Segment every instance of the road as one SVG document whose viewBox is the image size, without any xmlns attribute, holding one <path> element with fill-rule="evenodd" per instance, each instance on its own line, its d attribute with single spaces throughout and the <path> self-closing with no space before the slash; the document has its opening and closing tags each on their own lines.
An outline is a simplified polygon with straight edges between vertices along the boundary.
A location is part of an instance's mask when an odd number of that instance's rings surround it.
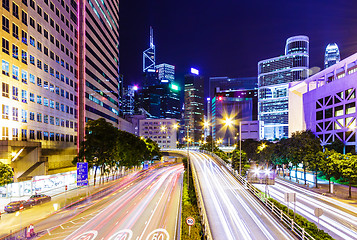
<svg viewBox="0 0 357 240">
<path fill-rule="evenodd" d="M 257 200 L 246 191 L 243 187 L 224 167 L 217 164 L 210 156 L 196 152 L 190 152 L 190 158 L 196 169 L 201 187 L 204 202 L 208 218 L 212 233 L 214 239 L 223 239 L 228 240 L 233 239 L 260 240 L 267 239 L 271 240 L 286 239 L 295 239 L 283 226 L 272 218 L 269 212 L 265 210 Z"/>
<path fill-rule="evenodd" d="M 284 192 L 295 192 L 297 201 L 296 204 L 296 212 L 310 221 L 317 223 L 317 219 L 314 215 L 314 208 L 322 208 L 324 212 L 319 221 L 320 228 L 331 235 L 334 239 L 353 240 L 357 239 L 357 208 L 350 205 L 326 196 L 321 195 L 282 180 L 277 179 L 275 185 L 271 185 L 268 187 L 270 196 L 284 204 Z M 257 184 L 253 184 L 262 191 L 265 191 L 265 185 Z M 290 204 L 290 208 L 292 209 L 294 205 Z"/>
<path fill-rule="evenodd" d="M 183 165 L 181 164 L 152 170 L 119 184 L 113 187 L 109 193 L 100 197 L 94 197 L 84 203 L 62 211 L 42 221 L 35 226 L 35 230 L 40 233 L 40 239 L 67 239 L 73 240 L 84 239 L 88 240 L 95 239 L 106 239 L 110 240 L 119 239 L 152 239 L 161 235 L 163 236 L 162 240 L 171 239 L 176 239 L 178 216 L 181 197 Z"/>
</svg>

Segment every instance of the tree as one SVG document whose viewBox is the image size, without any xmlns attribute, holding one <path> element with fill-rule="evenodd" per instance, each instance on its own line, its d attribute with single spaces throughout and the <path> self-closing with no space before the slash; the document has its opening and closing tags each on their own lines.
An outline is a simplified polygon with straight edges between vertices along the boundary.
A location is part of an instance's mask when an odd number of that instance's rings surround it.
<svg viewBox="0 0 357 240">
<path fill-rule="evenodd" d="M 6 184 L 12 183 L 13 182 L 13 178 L 14 174 L 12 168 L 8 165 L 1 162 L 0 163 L 0 186 L 2 186 Z"/>
<path fill-rule="evenodd" d="M 327 180 L 329 181 L 329 192 L 331 192 L 331 178 L 333 177 L 336 179 L 340 178 L 338 168 L 339 163 L 343 155 L 334 151 L 325 150 L 325 151 L 322 155 L 321 160 L 320 158 L 321 163 L 320 167 Z"/>
<path fill-rule="evenodd" d="M 322 151 L 322 148 L 320 144 L 320 141 L 314 134 L 311 130 L 305 130 L 307 131 L 294 132 L 292 135 L 288 150 L 288 157 L 291 163 L 295 166 L 297 171 L 297 166 L 299 163 L 303 163 L 304 175 L 305 185 L 306 183 L 306 171 L 308 167 L 308 164 L 311 158 L 311 156 L 315 155 L 320 151 Z"/>
<path fill-rule="evenodd" d="M 212 148 L 214 153 L 218 148 L 215 143 L 215 141 L 213 141 L 213 139 L 211 135 L 208 135 L 206 139 L 206 143 L 201 145 L 200 150 L 203 150 L 212 152 Z"/>
<path fill-rule="evenodd" d="M 149 138 L 145 140 L 146 146 L 148 148 L 149 154 L 149 158 L 151 161 L 156 157 L 158 157 L 160 159 L 162 157 L 162 153 L 161 153 L 159 145 L 155 142 Z"/>
<path fill-rule="evenodd" d="M 240 156 L 240 151 L 239 149 L 235 149 L 232 154 L 232 159 L 231 157 L 232 163 L 232 168 L 239 171 L 240 163 L 242 168 L 242 176 L 244 176 L 248 167 L 248 161 L 247 154 L 243 151 L 241 151 L 241 155 Z M 241 164 L 240 162 L 241 159 Z"/>
<path fill-rule="evenodd" d="M 344 143 L 340 140 L 336 138 L 331 144 L 325 145 L 325 148 L 329 150 L 334 150 L 334 151 L 342 154 L 343 152 L 344 147 Z"/>
<path fill-rule="evenodd" d="M 243 141 L 242 141 L 241 145 L 241 149 L 247 154 L 247 158 L 250 160 L 258 160 L 257 151 L 258 147 L 260 143 L 261 142 L 251 139 L 247 139 Z M 239 150 L 239 144 L 238 142 L 237 147 Z"/>
<path fill-rule="evenodd" d="M 357 156 L 349 153 L 348 154 L 342 155 L 342 156 L 339 162 L 339 171 L 341 175 L 344 179 L 348 180 L 349 184 L 349 198 L 352 198 L 352 193 L 351 188 L 353 183 L 357 183 Z"/>
<path fill-rule="evenodd" d="M 117 142 L 118 134 L 118 130 L 112 124 L 108 122 L 103 118 L 100 118 L 96 120 L 91 120 L 87 122 L 86 127 L 86 133 L 85 141 L 81 142 L 79 151 L 78 156 L 74 158 L 73 163 L 82 162 L 84 161 L 88 162 L 88 168 L 94 168 L 94 186 L 96 182 L 96 174 L 99 167 L 101 171 L 101 177 L 105 172 L 105 168 L 107 163 L 113 158 L 115 158 L 115 151 Z"/>
<path fill-rule="evenodd" d="M 289 139 L 282 139 L 278 142 L 275 145 L 274 150 L 272 154 L 272 163 L 276 165 L 280 165 L 283 171 L 283 176 L 285 179 L 285 175 L 284 166 L 289 164 L 288 153 L 287 149 L 289 148 L 289 145 L 291 141 L 291 139 L 287 138 Z M 290 174 L 290 179 L 291 177 L 291 170 L 293 170 L 289 168 Z"/>
</svg>

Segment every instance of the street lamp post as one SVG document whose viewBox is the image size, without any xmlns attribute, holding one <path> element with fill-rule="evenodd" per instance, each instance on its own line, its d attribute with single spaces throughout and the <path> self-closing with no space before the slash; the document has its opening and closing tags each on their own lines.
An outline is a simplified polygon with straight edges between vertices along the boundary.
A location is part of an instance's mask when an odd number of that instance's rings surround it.
<svg viewBox="0 0 357 240">
<path fill-rule="evenodd" d="M 241 148 L 241 138 L 242 140 L 241 135 L 241 121 L 239 121 L 239 138 L 240 144 L 239 142 L 240 156 L 240 160 L 239 171 L 239 175 L 241 175 L 241 154 L 242 156 L 241 151 L 242 151 Z"/>
</svg>

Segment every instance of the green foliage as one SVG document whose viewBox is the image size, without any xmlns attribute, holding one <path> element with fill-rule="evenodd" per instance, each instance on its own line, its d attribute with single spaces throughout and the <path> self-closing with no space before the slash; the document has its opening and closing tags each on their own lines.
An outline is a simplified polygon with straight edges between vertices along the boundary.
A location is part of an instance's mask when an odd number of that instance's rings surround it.
<svg viewBox="0 0 357 240">
<path fill-rule="evenodd" d="M 193 190 L 194 195 L 194 199 L 192 199 L 192 194 L 188 192 L 192 191 L 187 189 L 187 176 L 185 171 L 183 182 L 182 202 L 181 223 L 181 239 L 184 240 L 195 240 L 202 239 L 202 230 L 199 211 L 197 204 L 196 196 L 194 191 Z M 189 228 L 186 223 L 185 221 L 187 217 L 193 217 L 195 220 L 195 225 L 191 227 L 190 236 L 189 235 Z M 191 185 L 194 190 L 193 183 L 190 182 L 190 188 L 191 190 Z M 192 179 L 192 177 L 191 176 L 190 180 Z M 186 162 L 187 164 L 187 160 L 186 158 Z"/>
<path fill-rule="evenodd" d="M 338 139 L 334 139 L 336 140 L 331 143 L 332 144 L 325 145 L 325 148 L 329 150 L 334 150 L 334 151 L 342 154 L 343 153 L 344 145 L 342 141 Z"/>
<path fill-rule="evenodd" d="M 338 164 L 339 173 L 341 176 L 343 178 L 349 181 L 349 198 L 352 198 L 352 193 L 351 188 L 353 183 L 357 183 L 357 156 L 352 154 L 348 153 L 339 158 L 339 166 Z"/>
<path fill-rule="evenodd" d="M 305 231 L 317 240 L 326 240 L 333 239 L 329 234 L 317 228 L 316 224 L 313 223 L 309 221 L 305 218 L 298 214 L 295 214 L 295 219 L 294 221 L 301 227 L 305 229 Z M 278 208 L 284 212 L 286 214 L 292 218 L 294 217 L 294 213 L 290 208 L 288 213 L 288 207 L 284 205 L 272 198 L 267 199 L 275 204 L 273 205 Z"/>
<path fill-rule="evenodd" d="M 8 165 L 1 162 L 0 163 L 0 186 L 11 183 L 13 182 L 13 178 L 14 174 L 11 167 Z"/>
<path fill-rule="evenodd" d="M 240 150 L 238 150 L 237 148 L 233 151 L 231 161 L 232 159 L 232 168 L 239 171 L 240 161 L 241 160 L 242 173 L 243 177 L 246 173 L 246 172 L 250 167 L 250 165 L 248 163 L 248 159 L 247 154 L 243 151 L 241 151 L 241 157 L 240 154 Z"/>
<path fill-rule="evenodd" d="M 161 157 L 161 153 L 157 144 L 149 139 L 145 141 L 136 136 L 135 135 L 118 129 L 101 117 L 99 120 L 88 121 L 86 125 L 86 136 L 85 141 L 81 142 L 79 152 L 72 162 L 74 164 L 85 161 L 88 162 L 88 167 L 94 169 L 94 179 L 96 179 L 97 170 L 100 169 L 100 175 L 102 176 L 114 171 L 117 172 L 120 167 L 124 167 L 129 168 L 140 165 L 145 160 L 151 160 L 156 156 Z"/>
</svg>

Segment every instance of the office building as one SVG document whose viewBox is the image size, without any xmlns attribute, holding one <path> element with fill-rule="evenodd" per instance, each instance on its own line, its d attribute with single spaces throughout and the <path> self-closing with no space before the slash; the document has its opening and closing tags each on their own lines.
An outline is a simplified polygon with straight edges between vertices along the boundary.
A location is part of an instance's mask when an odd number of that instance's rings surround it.
<svg viewBox="0 0 357 240">
<path fill-rule="evenodd" d="M 310 129 L 320 138 L 322 145 L 327 145 L 337 140 L 342 141 L 345 145 L 345 152 L 356 152 L 356 119 L 357 115 L 356 110 L 357 55 L 357 52 L 349 57 L 321 71 L 298 84 L 292 85 L 289 89 L 289 106 L 294 107 L 294 111 L 289 112 L 289 126 L 291 126 L 290 134 L 295 131 Z"/>
<path fill-rule="evenodd" d="M 156 118 L 171 118 L 180 119 L 180 88 L 177 84 L 173 83 L 162 83 L 157 85 L 145 86 L 138 91 L 138 95 L 137 102 L 139 103 L 139 107 L 145 110 L 149 115 L 149 117 Z"/>
<path fill-rule="evenodd" d="M 327 68 L 335 64 L 340 61 L 340 52 L 337 44 L 336 43 L 328 44 L 325 51 L 325 55 L 324 64 L 325 68 Z"/>
<path fill-rule="evenodd" d="M 82 141 L 85 135 L 85 124 L 88 120 L 102 118 L 118 127 L 119 105 L 119 63 L 119 3 L 107 0 L 103 0 L 95 3 L 95 4 L 90 1 L 79 1 L 78 24 L 79 30 L 78 35 L 79 49 L 78 58 L 78 72 L 79 94 L 78 98 L 79 102 L 78 106 L 79 116 L 79 140 Z M 77 21 L 74 9 L 69 18 Z M 76 10 L 76 2 L 71 0 L 71 7 Z"/>
<path fill-rule="evenodd" d="M 199 71 L 192 68 L 190 74 L 185 75 L 185 83 L 184 96 L 185 94 L 184 103 L 185 103 L 184 110 L 184 115 L 185 125 L 188 129 L 189 133 L 189 137 L 194 145 L 198 145 L 200 140 L 202 140 L 202 136 L 204 132 L 203 130 L 204 112 L 204 78 L 199 75 Z"/>
<path fill-rule="evenodd" d="M 156 65 L 156 69 L 158 73 L 158 81 L 159 79 L 161 83 L 171 83 L 175 81 L 175 66 L 169 64 L 163 63 L 162 64 Z"/>
<path fill-rule="evenodd" d="M 305 36 L 297 36 L 287 39 L 285 50 L 285 55 L 260 61 L 258 64 L 258 84 L 259 88 L 258 95 L 258 119 L 261 123 L 260 130 L 261 135 L 260 138 L 270 140 L 285 138 L 287 138 L 289 129 L 288 124 L 288 116 L 289 112 L 288 103 L 288 89 L 289 83 L 303 80 L 308 77 L 309 61 L 309 38 Z"/>
<path fill-rule="evenodd" d="M 257 121 L 258 115 L 258 89 L 248 89 L 246 90 L 231 90 L 219 91 L 215 93 L 215 96 L 212 101 L 212 125 L 213 137 L 215 140 L 222 139 L 224 145 L 232 145 L 235 141 L 238 135 L 239 131 L 238 125 L 240 121 L 245 122 L 247 125 L 251 121 Z M 230 119 L 232 120 L 232 126 L 227 126 L 225 120 Z M 258 129 L 254 130 L 258 133 Z M 255 135 L 250 138 L 255 138 Z"/>
<path fill-rule="evenodd" d="M 174 119 L 140 119 L 139 122 L 139 136 L 145 139 L 150 139 L 157 143 L 160 148 L 166 148 L 172 149 L 176 148 L 177 142 L 178 120 Z"/>
<path fill-rule="evenodd" d="M 0 161 L 10 165 L 14 170 L 15 174 L 14 181 L 30 179 L 34 176 L 71 170 L 73 157 L 77 154 L 78 140 L 84 140 L 85 121 L 102 117 L 118 127 L 119 105 L 118 101 L 119 77 L 119 50 L 118 46 L 119 32 L 118 22 L 119 18 L 118 6 L 112 7 L 112 2 L 102 1 L 94 5 L 90 2 L 82 1 L 78 2 L 72 1 L 38 1 L 16 0 L 11 2 L 5 1 L 2 5 L 2 51 L 0 55 L 2 63 L 1 96 L 0 95 L 2 114 L 0 121 Z"/>
<path fill-rule="evenodd" d="M 210 77 L 209 80 L 209 96 L 212 100 L 214 97 L 216 92 L 228 90 L 253 89 L 257 89 L 258 87 L 258 82 L 257 77 L 234 78 L 226 77 Z"/>
</svg>

